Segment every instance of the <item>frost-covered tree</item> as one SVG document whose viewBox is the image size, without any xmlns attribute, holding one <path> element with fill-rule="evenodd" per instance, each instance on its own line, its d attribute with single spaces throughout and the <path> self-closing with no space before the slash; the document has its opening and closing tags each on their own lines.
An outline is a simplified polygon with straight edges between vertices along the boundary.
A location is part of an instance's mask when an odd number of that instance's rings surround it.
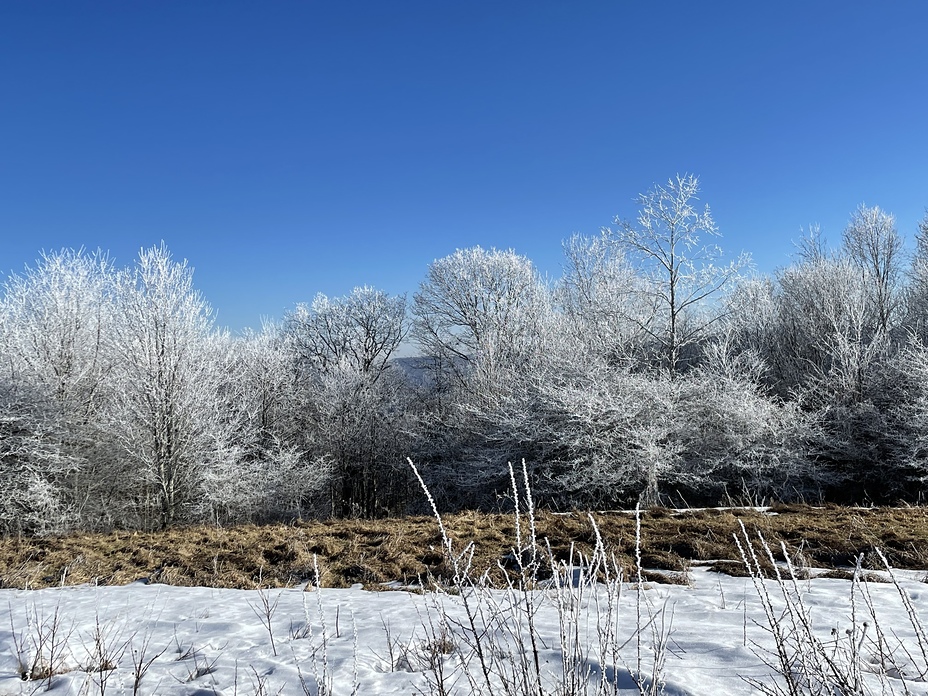
<svg viewBox="0 0 928 696">
<path fill-rule="evenodd" d="M 415 453 L 436 492 L 447 492 L 450 505 L 483 505 L 496 494 L 497 484 L 505 480 L 507 451 L 514 440 L 502 433 L 492 436 L 488 430 L 502 409 L 509 409 L 523 379 L 535 374 L 546 358 L 546 347 L 555 335 L 550 294 L 530 260 L 513 252 L 477 247 L 461 250 L 433 262 L 413 301 L 413 333 L 427 364 L 429 394 L 422 400 L 428 409 L 419 417 L 420 447 Z"/>
<path fill-rule="evenodd" d="M 406 334 L 406 296 L 391 297 L 385 292 L 365 286 L 356 288 L 347 296 L 340 298 L 330 298 L 320 293 L 309 306 L 300 303 L 287 317 L 288 330 L 296 348 L 304 361 L 315 365 L 324 372 L 335 368 L 344 363 L 358 371 L 375 377 L 384 371 L 390 358 L 399 346 Z"/>
<path fill-rule="evenodd" d="M 795 406 L 769 397 L 761 379 L 766 370 L 756 354 L 750 351 L 737 353 L 724 341 L 716 339 L 706 346 L 702 365 L 674 378 L 664 370 L 641 371 L 580 355 L 573 359 L 564 353 L 545 370 L 526 375 L 494 410 L 481 414 L 480 440 L 484 456 L 497 451 L 494 462 L 484 464 L 483 483 L 492 483 L 492 466 L 522 456 L 528 461 L 539 502 L 560 508 L 624 506 L 638 502 L 646 506 L 669 502 L 711 504 L 738 499 L 816 497 L 830 479 L 827 472 L 817 472 L 809 455 L 809 441 L 816 436 L 815 421 Z M 464 486 L 463 473 L 481 470 L 479 466 L 455 469 L 457 486 Z M 467 461 L 481 462 L 474 454 Z"/>
<path fill-rule="evenodd" d="M 43 492 L 43 508 L 69 514 L 69 522 L 92 518 L 103 510 L 112 497 L 112 487 L 107 480 L 108 455 L 98 427 L 99 410 L 108 397 L 112 359 L 103 343 L 111 322 L 111 299 L 114 270 L 105 255 L 66 250 L 43 255 L 37 265 L 7 279 L 0 302 L 0 383 L 5 394 L 0 414 L 7 424 L 5 461 L 7 488 Z M 16 466 L 21 473 L 27 471 L 28 485 L 13 482 L 11 470 Z M 50 517 L 42 526 L 54 526 L 64 521 Z"/>
<path fill-rule="evenodd" d="M 778 289 L 774 279 L 765 276 L 740 278 L 725 299 L 724 320 L 718 328 L 717 332 L 736 353 L 750 351 L 759 356 L 765 367 L 761 378 L 770 385 L 775 379 L 771 373 L 769 359 L 776 352 L 780 338 L 777 332 L 778 326 Z"/>
<path fill-rule="evenodd" d="M 843 236 L 843 244 L 846 255 L 858 268 L 864 276 L 870 298 L 872 331 L 887 338 L 896 324 L 898 311 L 901 305 L 901 290 L 903 241 L 896 229 L 894 216 L 882 210 L 878 206 L 870 207 L 861 205 L 853 214 Z"/>
<path fill-rule="evenodd" d="M 406 334 L 405 300 L 368 287 L 360 287 L 345 297 L 334 298 L 318 295 L 310 306 L 300 305 L 285 318 L 284 330 L 293 355 L 304 418 L 305 450 L 313 454 L 318 465 L 328 466 L 332 509 L 336 514 L 374 516 L 395 510 L 405 504 L 407 471 L 403 464 L 406 420 L 408 407 L 408 390 L 390 360 Z"/>
<path fill-rule="evenodd" d="M 102 345 L 109 315 L 113 268 L 108 258 L 100 253 L 88 254 L 78 251 L 65 250 L 43 255 L 37 267 L 10 276 L 4 288 L 2 307 L 3 346 L 10 378 L 28 383 L 66 410 L 70 418 L 87 418 L 104 398 L 101 388 L 110 365 Z"/>
<path fill-rule="evenodd" d="M 330 469 L 327 461 L 316 459 L 306 449 L 299 417 L 302 405 L 297 397 L 291 353 L 277 326 L 265 326 L 259 334 L 249 333 L 234 341 L 225 333 L 214 332 L 203 358 L 208 360 L 215 371 L 217 389 L 214 399 L 218 406 L 213 417 L 218 419 L 212 447 L 204 454 L 204 466 L 199 474 L 197 490 L 188 506 L 194 516 L 220 523 L 277 519 L 294 519 L 320 513 L 319 497 L 329 483 Z"/>
<path fill-rule="evenodd" d="M 414 298 L 414 335 L 424 355 L 441 360 L 458 384 L 477 391 L 494 384 L 498 371 L 512 365 L 526 365 L 537 355 L 544 336 L 545 323 L 550 314 L 550 301 L 547 291 L 531 261 L 511 250 L 505 251 L 472 247 L 434 261 Z"/>
<path fill-rule="evenodd" d="M 107 427 L 114 435 L 143 488 L 134 490 L 138 505 L 164 526 L 185 518 L 201 503 L 200 496 L 206 472 L 217 462 L 228 463 L 242 455 L 235 438 L 239 425 L 222 394 L 223 388 L 230 380 L 227 337 L 214 329 L 210 306 L 193 287 L 192 271 L 185 262 L 175 262 L 164 245 L 141 251 L 135 267 L 120 273 L 116 293 L 117 320 L 108 336 L 114 355 L 115 390 L 107 408 Z"/>
<path fill-rule="evenodd" d="M 640 304 L 641 282 L 613 235 L 604 232 L 597 236 L 591 237 L 575 234 L 564 243 L 564 272 L 556 287 L 555 298 L 564 319 L 565 327 L 586 349 L 617 363 L 632 359 L 641 346 L 642 332 L 640 328 L 648 322 Z"/>
<path fill-rule="evenodd" d="M 840 393 L 843 398 L 857 398 L 861 396 L 867 368 L 873 359 L 867 328 L 868 297 L 866 285 L 857 268 L 846 258 L 825 257 L 791 266 L 780 272 L 779 279 L 776 352 L 772 357 L 786 389 L 798 389 L 809 396 L 820 394 L 816 399 L 829 399 Z"/>
<path fill-rule="evenodd" d="M 915 247 L 908 274 L 908 284 L 905 294 L 905 327 L 908 332 L 918 337 L 923 344 L 928 345 L 928 210 L 919 224 L 915 237 Z"/>
<path fill-rule="evenodd" d="M 706 347 L 703 363 L 679 382 L 673 410 L 676 427 L 672 437 L 678 452 L 677 464 L 665 477 L 669 488 L 687 491 L 686 499 L 699 499 L 712 503 L 734 500 L 749 502 L 772 498 L 780 500 L 820 498 L 825 487 L 834 483 L 832 472 L 818 468 L 810 452 L 810 445 L 819 435 L 816 417 L 801 410 L 797 404 L 773 398 L 767 391 L 764 378 L 767 368 L 757 351 L 739 348 L 732 334 L 719 333 Z"/>
<path fill-rule="evenodd" d="M 612 235 L 638 264 L 647 281 L 647 287 L 639 296 L 643 305 L 651 308 L 650 316 L 641 323 L 641 329 L 649 335 L 656 345 L 662 366 L 674 377 L 684 368 L 686 349 L 702 338 L 716 316 L 707 302 L 733 280 L 748 262 L 747 256 L 724 265 L 718 265 L 723 255 L 718 246 L 704 243 L 703 237 L 713 237 L 719 234 L 708 206 L 699 211 L 696 206 L 699 183 L 697 176 L 678 175 L 663 186 L 658 185 L 638 197 L 640 209 L 636 222 L 615 218 L 616 230 L 606 228 L 605 233 Z"/>
<path fill-rule="evenodd" d="M 894 497 L 923 503 L 925 486 L 928 481 L 928 349 L 918 336 L 914 334 L 890 363 L 886 381 L 886 398 L 891 401 L 891 407 L 884 409 L 888 414 L 879 425 L 885 428 L 884 439 L 889 441 L 888 454 L 893 455 L 884 459 L 881 466 L 875 468 L 873 478 Z"/>
<path fill-rule="evenodd" d="M 809 453 L 832 478 L 829 495 L 858 500 L 865 496 L 879 497 L 889 491 L 880 480 L 891 476 L 899 461 L 894 402 L 903 396 L 893 385 L 898 338 L 898 298 L 901 292 L 894 279 L 898 261 L 884 263 L 884 277 L 889 279 L 881 291 L 876 266 L 865 266 L 867 256 L 893 259 L 896 247 L 891 226 L 886 224 L 876 238 L 890 237 L 883 250 L 866 252 L 867 246 L 846 241 L 843 253 L 831 253 L 821 241 L 806 245 L 798 261 L 777 273 L 777 285 L 773 299 L 776 310 L 766 344 L 757 347 L 769 368 L 768 382 L 780 398 L 797 402 L 819 424 L 818 437 L 809 441 Z"/>
<path fill-rule="evenodd" d="M 830 255 L 802 261 L 778 272 L 777 311 L 774 327 L 775 341 L 768 345 L 765 359 L 776 370 L 783 394 L 796 393 L 814 405 L 836 400 L 847 402 L 865 400 L 869 378 L 890 349 L 886 334 L 874 330 L 872 286 L 855 261 L 845 256 Z"/>
<path fill-rule="evenodd" d="M 658 503 L 660 484 L 677 463 L 678 452 L 671 436 L 676 425 L 673 416 L 675 385 L 665 373 L 649 373 L 608 365 L 605 361 L 585 359 L 574 361 L 535 383 L 531 408 L 526 411 L 535 420 L 539 438 L 549 444 L 534 460 L 540 495 L 560 507 L 593 506 L 603 508 L 632 505 L 639 501 L 647 506 Z M 532 443 L 534 437 L 527 432 L 525 440 Z"/>
<path fill-rule="evenodd" d="M 263 452 L 283 447 L 294 447 L 299 450 L 304 450 L 302 411 L 304 407 L 299 373 L 301 369 L 299 357 L 285 324 L 265 323 L 259 333 L 248 330 L 233 344 L 237 366 L 236 373 L 238 377 L 238 398 L 249 420 L 249 428 L 253 438 L 250 446 L 250 456 L 261 457 Z"/>
<path fill-rule="evenodd" d="M 44 410 L 47 404 L 22 386 L 0 381 L 0 491 L 0 532 L 33 532 L 62 531 L 75 522 L 75 512 L 65 489 L 68 476 L 80 471 L 83 460 L 68 449 L 55 413 Z"/>
</svg>

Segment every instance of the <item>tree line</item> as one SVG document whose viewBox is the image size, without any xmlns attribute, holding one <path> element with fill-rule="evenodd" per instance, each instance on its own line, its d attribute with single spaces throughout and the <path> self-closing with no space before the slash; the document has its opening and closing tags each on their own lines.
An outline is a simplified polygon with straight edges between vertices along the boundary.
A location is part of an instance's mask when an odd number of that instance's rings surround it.
<svg viewBox="0 0 928 696">
<path fill-rule="evenodd" d="M 863 205 L 853 213 L 838 247 L 831 249 L 815 228 L 802 240 L 791 264 L 768 277 L 751 274 L 748 258 L 724 261 L 710 209 L 698 203 L 698 179 L 680 175 L 638 197 L 639 213 L 589 236 L 575 235 L 564 242 L 563 274 L 555 281 L 544 280 L 530 260 L 511 251 L 466 248 L 432 262 L 412 299 L 361 286 L 345 297 L 318 296 L 260 330 L 233 337 L 214 323 L 210 306 L 193 286 L 192 270 L 162 246 L 141 251 L 132 268 L 118 268 L 105 254 L 68 250 L 44 255 L 34 267 L 7 277 L 0 299 L 0 525 L 4 532 L 156 527 L 206 520 L 221 524 L 314 516 L 383 516 L 420 511 L 422 503 L 405 458 L 414 459 L 442 509 L 506 507 L 510 463 L 525 461 L 537 505 L 556 509 L 764 502 L 770 499 L 849 502 L 923 502 L 928 461 L 928 216 L 920 223 L 914 249 L 908 251 L 890 213 Z M 418 357 L 396 358 L 403 344 L 417 346 Z"/>
</svg>

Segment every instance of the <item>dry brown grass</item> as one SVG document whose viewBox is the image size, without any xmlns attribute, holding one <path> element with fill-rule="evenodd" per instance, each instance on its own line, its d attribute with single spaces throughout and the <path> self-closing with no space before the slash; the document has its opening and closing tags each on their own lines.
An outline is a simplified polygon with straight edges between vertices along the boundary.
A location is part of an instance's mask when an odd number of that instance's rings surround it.
<svg viewBox="0 0 928 696">
<path fill-rule="evenodd" d="M 329 520 L 265 526 L 246 525 L 229 528 L 198 526 L 176 528 L 161 532 L 75 533 L 63 536 L 0 538 L 0 587 L 33 588 L 79 583 L 122 584 L 140 580 L 181 585 L 252 588 L 260 582 L 267 586 L 290 586 L 313 577 L 313 558 L 317 556 L 324 586 L 343 587 L 359 582 L 372 589 L 393 579 L 412 584 L 430 577 L 448 577 L 437 524 L 429 517 L 378 520 Z M 750 532 L 760 531 L 775 549 L 781 540 L 808 565 L 830 568 L 853 565 L 856 556 L 879 546 L 895 567 L 928 569 L 928 508 L 860 508 L 788 506 L 779 508 L 774 515 L 748 510 L 650 511 L 642 515 L 642 555 L 644 568 L 678 572 L 686 570 L 692 561 L 736 561 L 739 557 L 731 537 L 742 521 Z M 516 543 L 513 517 L 466 512 L 442 518 L 457 548 L 473 540 L 476 546 L 474 567 L 479 571 L 493 567 Z M 539 538 L 547 538 L 557 559 L 568 559 L 572 548 L 587 554 L 593 546 L 593 531 L 586 513 L 556 514 L 539 512 L 537 520 Z M 632 568 L 634 549 L 634 517 L 626 513 L 595 513 L 604 540 L 627 569 Z M 738 572 L 739 563 L 717 563 L 717 570 Z"/>
</svg>

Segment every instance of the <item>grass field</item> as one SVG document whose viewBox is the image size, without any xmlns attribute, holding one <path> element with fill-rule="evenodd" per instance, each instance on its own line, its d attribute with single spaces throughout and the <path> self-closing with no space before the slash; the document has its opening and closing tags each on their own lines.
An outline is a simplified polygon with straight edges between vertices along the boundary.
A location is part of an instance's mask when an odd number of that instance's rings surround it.
<svg viewBox="0 0 928 696">
<path fill-rule="evenodd" d="M 411 584 L 427 577 L 449 576 L 437 523 L 430 516 L 393 519 L 302 521 L 286 525 L 194 526 L 151 532 L 78 533 L 38 537 L 13 536 L 0 539 L 0 588 L 36 588 L 87 583 L 115 586 L 141 580 L 175 585 L 241 588 L 293 586 L 312 577 L 314 558 L 318 559 L 323 587 L 346 587 L 360 583 L 370 590 L 393 580 Z M 732 538 L 741 521 L 750 532 L 760 531 L 775 549 L 781 540 L 800 561 L 819 568 L 839 569 L 853 565 L 857 555 L 881 548 L 894 568 L 928 569 L 928 508 L 869 508 L 781 506 L 762 511 L 750 509 L 714 509 L 683 511 L 654 509 L 642 514 L 642 563 L 651 581 L 673 581 L 694 562 L 705 563 L 722 572 L 741 574 L 745 572 Z M 514 516 L 468 512 L 444 516 L 445 527 L 456 546 L 475 543 L 474 569 L 493 571 L 515 544 Z M 548 540 L 556 559 L 567 559 L 572 547 L 587 554 L 593 543 L 593 530 L 588 513 L 557 514 L 537 512 L 537 538 Z M 628 569 L 634 565 L 634 515 L 624 512 L 592 513 L 607 545 L 617 554 L 619 563 Z"/>
</svg>

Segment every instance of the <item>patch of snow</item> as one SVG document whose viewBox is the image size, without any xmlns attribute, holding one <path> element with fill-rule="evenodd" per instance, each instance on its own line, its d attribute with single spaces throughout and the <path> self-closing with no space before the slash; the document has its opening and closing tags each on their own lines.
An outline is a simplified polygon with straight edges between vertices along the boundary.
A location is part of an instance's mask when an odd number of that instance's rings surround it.
<svg viewBox="0 0 928 696">
<path fill-rule="evenodd" d="M 457 695 L 474 693 L 461 669 L 478 670 L 476 659 L 458 633 L 467 622 L 463 596 L 397 591 L 368 592 L 357 586 L 347 589 L 250 591 L 135 584 L 119 587 L 82 586 L 28 591 L 0 589 L 0 695 L 33 693 L 39 683 L 21 680 L 22 662 L 30 662 L 57 640 L 53 694 L 100 693 L 101 674 L 107 679 L 106 694 L 132 694 L 138 662 L 152 661 L 141 679 L 139 693 L 152 696 L 249 695 L 265 693 L 298 696 L 317 693 L 317 681 L 330 681 L 335 694 L 429 694 L 437 663 L 450 675 L 449 692 Z M 750 578 L 734 578 L 693 566 L 690 586 L 649 585 L 639 593 L 631 584 L 623 588 L 617 630 L 620 659 L 598 654 L 597 611 L 602 611 L 602 588 L 587 588 L 575 630 L 588 651 L 585 657 L 591 695 L 603 679 L 614 685 L 614 694 L 639 694 L 634 679 L 638 634 L 647 669 L 654 654 L 650 630 L 661 622 L 671 627 L 664 670 L 664 693 L 679 696 L 755 693 L 747 679 L 770 683 L 773 673 L 760 656 L 773 649 L 761 602 Z M 822 640 L 834 640 L 852 625 L 849 581 L 817 579 L 798 581 L 796 586 Z M 532 620 L 543 642 L 538 651 L 542 674 L 552 690 L 564 668 L 558 601 L 551 590 L 538 590 L 529 597 L 537 609 Z M 903 605 L 893 584 L 869 584 L 880 625 L 903 641 L 915 640 Z M 519 598 L 495 589 L 466 597 L 489 612 Z M 925 594 L 924 573 L 896 574 L 916 605 Z M 116 669 L 103 673 L 92 670 L 103 652 L 108 654 Z M 636 623 L 639 595 L 647 623 L 640 632 Z M 494 654 L 493 660 L 525 660 L 526 654 Z M 780 590 L 769 580 L 765 584 L 775 604 Z M 858 601 L 858 623 L 867 609 Z"/>
</svg>

